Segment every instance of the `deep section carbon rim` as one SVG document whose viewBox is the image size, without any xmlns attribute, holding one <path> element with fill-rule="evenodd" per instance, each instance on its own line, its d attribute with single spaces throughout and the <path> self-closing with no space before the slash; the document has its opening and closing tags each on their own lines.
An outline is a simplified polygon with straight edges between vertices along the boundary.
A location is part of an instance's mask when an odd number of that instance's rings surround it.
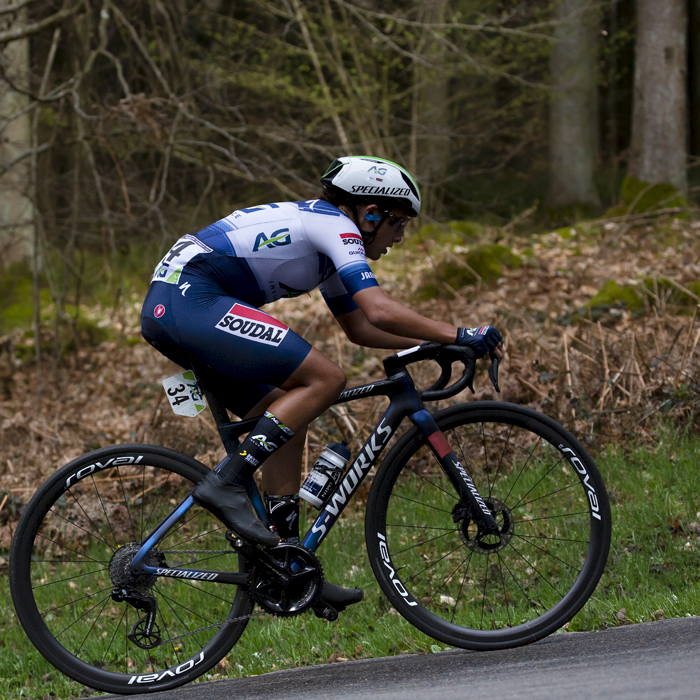
<svg viewBox="0 0 700 700">
<path fill-rule="evenodd" d="M 207 469 L 195 460 L 167 449 L 140 445 L 128 445 L 99 450 L 79 458 L 56 473 L 37 493 L 21 518 L 13 544 L 11 586 L 18 617 L 32 642 L 49 661 L 77 681 L 106 692 L 131 693 L 161 690 L 190 681 L 219 661 L 242 634 L 247 620 L 218 627 L 213 624 L 250 614 L 252 607 L 247 593 L 235 586 L 206 581 L 159 577 L 140 577 L 135 584 L 140 595 L 153 598 L 157 604 L 154 626 L 148 631 L 142 621 L 146 612 L 111 597 L 114 587 L 130 585 L 129 563 L 143 540 L 188 494 Z M 225 527 L 205 510 L 194 505 L 150 554 L 146 562 L 153 566 L 239 571 L 239 560 L 224 538 Z M 153 646 L 146 650 L 135 642 Z"/>
<path fill-rule="evenodd" d="M 606 492 L 596 466 L 576 439 L 551 419 L 524 408 L 505 403 L 485 402 L 455 406 L 434 416 L 451 447 L 469 473 L 499 525 L 499 536 L 480 533 L 468 508 L 460 499 L 418 430 L 410 431 L 393 449 L 380 467 L 368 501 L 367 540 L 371 563 L 382 588 L 400 613 L 425 633 L 459 647 L 479 649 L 505 648 L 534 641 L 561 627 L 584 605 L 602 574 L 610 542 L 610 516 Z"/>
</svg>

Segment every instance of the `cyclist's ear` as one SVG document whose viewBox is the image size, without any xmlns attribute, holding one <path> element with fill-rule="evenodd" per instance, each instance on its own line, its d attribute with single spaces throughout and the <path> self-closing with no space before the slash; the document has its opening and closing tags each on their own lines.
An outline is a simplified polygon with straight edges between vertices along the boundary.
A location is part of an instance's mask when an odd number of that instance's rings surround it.
<svg viewBox="0 0 700 700">
<path fill-rule="evenodd" d="M 376 204 L 370 204 L 365 207 L 363 214 L 364 214 L 364 218 L 368 221 L 377 222 L 381 220 L 381 212 L 379 208 Z"/>
</svg>

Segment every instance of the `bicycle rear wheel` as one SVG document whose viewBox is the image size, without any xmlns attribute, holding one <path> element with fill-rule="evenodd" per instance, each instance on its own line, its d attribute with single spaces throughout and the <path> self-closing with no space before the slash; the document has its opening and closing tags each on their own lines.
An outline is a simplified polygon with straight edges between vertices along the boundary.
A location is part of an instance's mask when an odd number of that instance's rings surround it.
<svg viewBox="0 0 700 700">
<path fill-rule="evenodd" d="M 478 402 L 453 406 L 433 416 L 500 526 L 500 537 L 479 537 L 476 525 L 417 427 L 406 433 L 382 462 L 371 488 L 366 511 L 366 539 L 370 561 L 379 584 L 397 611 L 424 633 L 453 646 L 481 650 L 512 647 L 535 641 L 563 626 L 581 609 L 596 587 L 605 566 L 610 543 L 611 523 L 606 488 L 592 459 L 574 437 L 554 420 L 524 407 L 501 402 Z"/>
<path fill-rule="evenodd" d="M 139 648 L 130 637 L 136 623 L 145 613 L 126 602 L 115 602 L 110 596 L 144 538 L 187 496 L 198 481 L 209 471 L 206 466 L 183 454 L 161 447 L 145 445 L 120 445 L 85 454 L 59 470 L 37 491 L 22 515 L 13 540 L 10 561 L 10 581 L 12 597 L 19 620 L 32 643 L 49 662 L 76 681 L 105 692 L 128 694 L 169 689 L 183 684 L 201 675 L 222 659 L 243 633 L 248 619 L 219 626 L 215 624 L 249 614 L 253 607 L 246 591 L 239 587 L 203 581 L 149 577 L 142 587 L 144 593 L 154 596 L 157 602 L 156 622 L 162 642 L 153 649 Z M 153 566 L 202 568 L 237 571 L 242 565 L 224 538 L 225 527 L 209 513 L 196 505 L 169 532 L 146 561 Z"/>
</svg>

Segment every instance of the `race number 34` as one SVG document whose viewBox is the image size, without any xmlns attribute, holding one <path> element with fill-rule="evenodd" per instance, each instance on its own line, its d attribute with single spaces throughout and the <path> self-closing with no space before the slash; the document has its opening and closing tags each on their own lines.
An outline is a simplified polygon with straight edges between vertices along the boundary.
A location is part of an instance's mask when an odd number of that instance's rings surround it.
<svg viewBox="0 0 700 700">
<path fill-rule="evenodd" d="M 198 386 L 195 375 L 189 370 L 182 373 L 169 377 L 162 382 L 166 395 L 174 412 L 179 415 L 194 417 L 206 408 L 206 402 L 203 395 Z"/>
</svg>

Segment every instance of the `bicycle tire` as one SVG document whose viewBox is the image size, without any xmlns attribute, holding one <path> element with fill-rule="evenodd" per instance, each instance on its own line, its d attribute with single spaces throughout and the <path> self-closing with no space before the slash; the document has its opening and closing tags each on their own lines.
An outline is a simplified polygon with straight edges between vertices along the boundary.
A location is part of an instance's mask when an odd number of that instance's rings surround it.
<svg viewBox="0 0 700 700">
<path fill-rule="evenodd" d="M 217 664 L 240 638 L 248 619 L 190 634 L 196 629 L 251 613 L 253 606 L 245 589 L 209 582 L 159 577 L 148 589 L 158 602 L 156 619 L 163 641 L 186 635 L 146 651 L 127 638 L 137 620 L 145 614 L 125 602 L 117 603 L 110 596 L 114 587 L 109 562 L 119 571 L 128 565 L 128 554 L 189 494 L 194 484 L 210 471 L 205 465 L 179 452 L 158 446 L 131 444 L 103 448 L 77 458 L 54 473 L 38 490 L 20 517 L 10 553 L 10 588 L 17 616 L 31 642 L 52 665 L 74 680 L 100 691 L 127 694 L 167 690 L 189 682 Z M 182 554 L 182 550 L 230 550 L 224 536 L 225 527 L 204 509 L 194 505 L 157 546 L 166 567 L 191 566 L 203 561 L 199 554 Z M 241 571 L 244 564 L 232 550 L 226 554 L 206 554 L 206 568 Z"/>
<path fill-rule="evenodd" d="M 478 541 L 476 525 L 467 517 L 455 523 L 454 509 L 461 513 L 457 493 L 445 475 L 422 433 L 414 426 L 394 446 L 379 467 L 368 497 L 365 535 L 370 562 L 380 587 L 396 610 L 421 632 L 452 646 L 476 650 L 509 648 L 533 642 L 561 628 L 581 609 L 594 590 L 604 569 L 610 545 L 611 521 L 606 489 L 596 465 L 581 444 L 561 425 L 534 410 L 504 402 L 476 402 L 450 407 L 433 415 L 450 446 L 475 483 L 503 531 L 502 538 Z"/>
</svg>

